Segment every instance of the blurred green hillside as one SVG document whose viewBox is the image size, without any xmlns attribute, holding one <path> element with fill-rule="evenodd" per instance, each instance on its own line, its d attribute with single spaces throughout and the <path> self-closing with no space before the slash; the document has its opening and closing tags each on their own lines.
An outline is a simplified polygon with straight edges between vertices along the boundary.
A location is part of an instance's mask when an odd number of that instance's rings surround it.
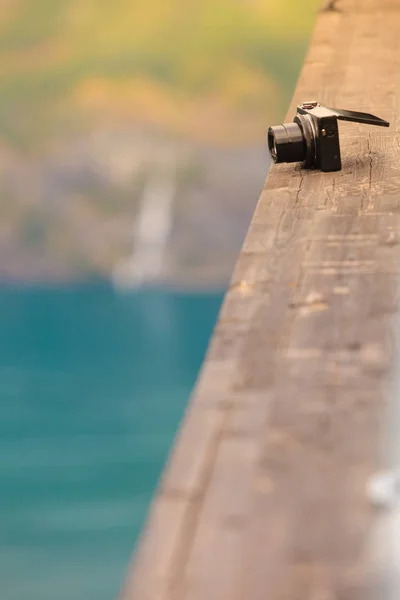
<svg viewBox="0 0 400 600">
<path fill-rule="evenodd" d="M 16 0 L 1 0 L 0 6 L 0 135 L 18 146 L 29 147 L 53 138 L 66 131 L 73 133 L 94 123 L 139 122 L 206 141 L 238 142 L 254 140 L 260 134 L 260 126 L 285 109 L 307 44 L 318 0 L 196 0 Z"/>
<path fill-rule="evenodd" d="M 84 279 L 89 276 L 109 278 L 137 255 L 136 224 L 150 195 L 171 194 L 171 223 L 163 259 L 161 280 L 184 285 L 209 286 L 227 282 L 268 167 L 263 135 L 270 123 L 283 117 L 306 49 L 319 0 L 51 0 L 0 0 L 0 271 L 0 280 L 37 281 Z"/>
</svg>

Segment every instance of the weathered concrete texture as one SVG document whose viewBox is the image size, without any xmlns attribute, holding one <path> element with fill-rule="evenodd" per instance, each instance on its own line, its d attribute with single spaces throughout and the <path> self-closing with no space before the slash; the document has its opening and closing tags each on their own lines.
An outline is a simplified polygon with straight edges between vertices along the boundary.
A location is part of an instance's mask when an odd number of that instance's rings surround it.
<svg viewBox="0 0 400 600">
<path fill-rule="evenodd" d="M 366 494 L 367 480 L 381 462 L 380 442 L 389 398 L 391 367 L 398 354 L 392 335 L 398 312 L 400 261 L 400 148 L 398 107 L 400 102 L 400 3 L 396 0 L 342 0 L 320 13 L 312 41 L 287 119 L 292 120 L 297 102 L 316 99 L 328 105 L 374 113 L 392 122 L 390 130 L 346 123 L 340 125 L 343 170 L 335 173 L 307 172 L 292 164 L 272 167 L 244 244 L 199 381 L 181 429 L 123 593 L 126 600 L 366 600 L 379 579 L 368 557 L 370 532 L 375 516 Z"/>
</svg>

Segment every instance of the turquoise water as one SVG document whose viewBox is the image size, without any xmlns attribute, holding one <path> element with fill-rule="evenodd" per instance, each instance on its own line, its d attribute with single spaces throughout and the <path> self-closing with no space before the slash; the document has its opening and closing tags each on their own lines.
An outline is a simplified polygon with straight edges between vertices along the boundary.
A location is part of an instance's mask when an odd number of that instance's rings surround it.
<svg viewBox="0 0 400 600">
<path fill-rule="evenodd" d="M 0 288 L 0 600 L 110 600 L 116 597 L 150 500 L 203 356 L 221 300 L 221 294 L 181 294 L 165 291 L 150 291 L 118 296 L 104 284 L 88 287 L 36 289 Z"/>
</svg>

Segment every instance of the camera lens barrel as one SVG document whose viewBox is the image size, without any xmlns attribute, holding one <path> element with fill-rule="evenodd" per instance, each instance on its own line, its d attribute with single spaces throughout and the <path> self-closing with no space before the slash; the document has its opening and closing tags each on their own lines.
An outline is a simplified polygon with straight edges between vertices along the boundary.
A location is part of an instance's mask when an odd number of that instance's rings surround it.
<svg viewBox="0 0 400 600">
<path fill-rule="evenodd" d="M 298 123 L 293 122 L 281 125 L 270 127 L 268 131 L 268 145 L 271 157 L 275 163 L 288 162 L 302 162 L 306 160 L 307 150 L 306 140 L 302 129 Z"/>
</svg>

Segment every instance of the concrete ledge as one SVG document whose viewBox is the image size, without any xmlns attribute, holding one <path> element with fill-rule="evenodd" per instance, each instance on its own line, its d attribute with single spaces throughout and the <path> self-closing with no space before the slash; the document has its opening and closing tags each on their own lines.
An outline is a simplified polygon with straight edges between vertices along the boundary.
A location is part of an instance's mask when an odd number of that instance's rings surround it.
<svg viewBox="0 0 400 600">
<path fill-rule="evenodd" d="M 373 112 L 391 122 L 390 130 L 346 123 L 341 126 L 342 172 L 301 171 L 297 165 L 279 165 L 271 168 L 241 253 L 202 371 L 157 495 L 122 595 L 123 600 L 362 600 L 381 583 L 380 565 L 370 557 L 370 538 L 377 519 L 366 493 L 369 478 L 382 463 L 381 438 L 391 397 L 393 366 L 398 361 L 397 334 L 400 263 L 400 148 L 398 108 L 400 104 L 400 3 L 396 0 L 340 0 L 319 14 L 314 34 L 287 120 L 292 120 L 297 102 L 316 99 L 330 106 Z"/>
</svg>

